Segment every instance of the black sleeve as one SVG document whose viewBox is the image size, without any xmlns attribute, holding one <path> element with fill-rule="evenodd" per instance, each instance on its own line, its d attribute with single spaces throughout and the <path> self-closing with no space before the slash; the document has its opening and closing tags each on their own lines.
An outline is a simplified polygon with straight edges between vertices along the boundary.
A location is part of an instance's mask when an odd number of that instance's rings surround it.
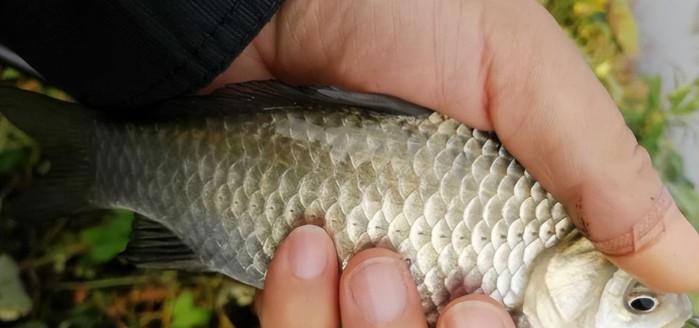
<svg viewBox="0 0 699 328">
<path fill-rule="evenodd" d="M 50 82 L 59 86 L 84 103 L 103 108 L 120 108 L 145 106 L 178 95 L 192 93 L 204 86 L 224 70 L 254 37 L 275 13 L 282 0 L 30 0 L 1 0 L 0 5 L 0 42 L 19 54 Z"/>
</svg>

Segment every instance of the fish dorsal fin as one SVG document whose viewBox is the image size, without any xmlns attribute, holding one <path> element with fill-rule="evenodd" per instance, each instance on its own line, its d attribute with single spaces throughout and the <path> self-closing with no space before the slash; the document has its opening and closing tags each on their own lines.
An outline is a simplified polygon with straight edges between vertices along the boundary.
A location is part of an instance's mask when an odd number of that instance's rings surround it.
<svg viewBox="0 0 699 328">
<path fill-rule="evenodd" d="M 145 268 L 168 269 L 179 269 L 195 271 L 206 271 L 206 267 L 198 256 L 178 237 L 168 228 L 140 214 L 135 214 L 135 218 L 132 224 L 132 231 L 129 242 L 126 249 L 122 254 L 123 258 L 139 267 Z"/>
<path fill-rule="evenodd" d="M 359 107 L 378 112 L 397 115 L 418 116 L 429 115 L 432 111 L 424 107 L 406 101 L 396 97 L 381 94 L 354 92 L 331 86 L 321 86 L 301 87 L 291 86 L 275 80 L 268 80 L 264 81 L 254 81 L 228 85 L 214 92 L 213 96 L 221 96 L 260 108 L 267 108 L 271 109 L 277 107 L 299 105 L 297 106 L 312 105 L 335 105 Z"/>
</svg>

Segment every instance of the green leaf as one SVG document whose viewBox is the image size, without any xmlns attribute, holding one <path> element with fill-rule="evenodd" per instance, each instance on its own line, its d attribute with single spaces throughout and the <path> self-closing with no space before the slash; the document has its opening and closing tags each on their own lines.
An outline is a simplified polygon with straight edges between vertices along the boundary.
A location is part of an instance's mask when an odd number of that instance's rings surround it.
<svg viewBox="0 0 699 328">
<path fill-rule="evenodd" d="M 687 115 L 696 112 L 699 108 L 699 80 L 698 80 L 691 84 L 681 86 L 673 92 L 668 95 L 668 99 L 670 106 L 669 112 L 675 115 Z"/>
<path fill-rule="evenodd" d="M 652 112 L 646 116 L 645 126 L 640 130 L 640 144 L 646 148 L 653 158 L 658 153 L 660 140 L 663 140 L 665 130 L 667 126 L 665 116 L 660 112 Z"/>
<path fill-rule="evenodd" d="M 57 99 L 66 101 L 70 101 L 70 98 L 66 93 L 59 89 L 51 87 L 47 87 L 44 89 L 44 93 L 48 96 Z"/>
<path fill-rule="evenodd" d="M 83 255 L 82 260 L 84 264 L 92 265 L 104 263 L 109 261 L 124 250 L 129 240 L 133 218 L 132 212 L 123 211 L 113 211 L 100 225 L 82 230 L 80 234 L 80 240 L 88 249 L 87 253 Z"/>
<path fill-rule="evenodd" d="M 70 317 L 59 324 L 58 327 L 82 328 L 105 327 L 109 327 L 109 319 L 99 309 L 96 304 L 86 303 L 77 305 L 71 309 Z"/>
<path fill-rule="evenodd" d="M 14 321 L 27 314 L 32 308 L 32 301 L 27 294 L 21 281 L 19 275 L 19 270 L 14 260 L 6 255 L 0 253 L 0 321 Z"/>
<path fill-rule="evenodd" d="M 21 73 L 17 70 L 13 68 L 7 67 L 5 67 L 0 73 L 0 79 L 5 80 L 13 80 L 17 79 L 21 77 Z"/>
<path fill-rule="evenodd" d="M 638 31 L 632 10 L 631 10 L 629 1 L 625 0 L 610 0 L 608 8 L 609 12 L 608 14 L 610 26 L 613 31 L 615 39 L 625 54 L 632 56 L 638 53 L 639 48 L 638 43 Z"/>
<path fill-rule="evenodd" d="M 695 228 L 699 229 L 699 194 L 690 183 L 685 183 L 671 182 L 666 184 L 681 211 L 689 220 L 693 224 Z"/>
<path fill-rule="evenodd" d="M 674 107 L 682 103 L 692 90 L 692 88 L 688 85 L 683 85 L 668 95 L 668 100 L 669 100 L 672 107 Z"/>
<path fill-rule="evenodd" d="M 656 77 L 651 77 L 646 79 L 647 84 L 649 88 L 647 103 L 645 111 L 647 113 L 659 111 L 661 110 L 662 85 L 660 77 L 654 76 Z"/>
<path fill-rule="evenodd" d="M 177 297 L 174 303 L 172 327 L 175 328 L 191 328 L 205 326 L 211 320 L 211 311 L 205 308 L 196 306 L 193 301 L 194 298 L 192 293 L 186 290 Z"/>
<path fill-rule="evenodd" d="M 29 161 L 29 154 L 21 149 L 7 149 L 0 152 L 0 174 L 4 174 L 9 173 L 13 171 L 22 166 Z"/>
</svg>

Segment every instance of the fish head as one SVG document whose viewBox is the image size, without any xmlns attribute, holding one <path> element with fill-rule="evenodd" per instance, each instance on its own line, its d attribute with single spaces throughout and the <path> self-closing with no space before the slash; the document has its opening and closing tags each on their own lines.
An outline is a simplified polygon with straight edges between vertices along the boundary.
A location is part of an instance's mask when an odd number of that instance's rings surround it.
<svg viewBox="0 0 699 328">
<path fill-rule="evenodd" d="M 547 251 L 534 263 L 529 282 L 525 290 L 522 312 L 526 321 L 532 327 L 603 327 L 607 328 L 624 327 L 653 328 L 668 327 L 682 327 L 692 314 L 692 306 L 687 295 L 656 292 L 644 286 L 627 273 L 612 264 L 587 240 L 578 236 L 574 236 L 565 240 L 558 246 Z"/>
<path fill-rule="evenodd" d="M 659 327 L 682 327 L 692 314 L 692 305 L 687 295 L 655 292 L 640 283 L 627 273 L 618 269 L 607 283 L 599 299 L 599 304 L 595 318 L 596 323 L 598 327 L 640 327 L 644 328 Z"/>
</svg>

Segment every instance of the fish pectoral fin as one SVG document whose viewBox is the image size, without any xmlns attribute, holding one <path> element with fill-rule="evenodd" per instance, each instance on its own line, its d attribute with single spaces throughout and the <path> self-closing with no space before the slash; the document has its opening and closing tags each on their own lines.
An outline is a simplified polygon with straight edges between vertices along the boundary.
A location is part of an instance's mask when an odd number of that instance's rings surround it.
<svg viewBox="0 0 699 328">
<path fill-rule="evenodd" d="M 204 264 L 199 256 L 177 236 L 168 228 L 140 214 L 135 214 L 135 218 L 132 225 L 132 231 L 128 245 L 121 257 L 141 268 L 168 269 L 173 269 L 193 271 L 208 271 L 208 267 Z"/>
</svg>

